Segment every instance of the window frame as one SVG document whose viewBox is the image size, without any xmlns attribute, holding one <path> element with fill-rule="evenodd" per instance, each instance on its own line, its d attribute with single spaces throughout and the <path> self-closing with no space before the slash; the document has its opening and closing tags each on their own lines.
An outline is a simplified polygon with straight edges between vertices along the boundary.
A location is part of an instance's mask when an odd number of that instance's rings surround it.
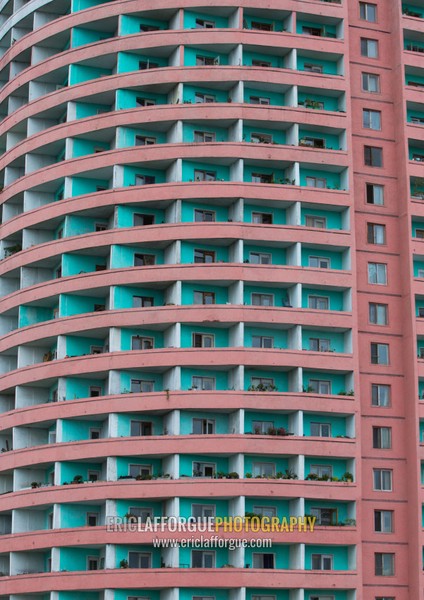
<svg viewBox="0 0 424 600">
<path fill-rule="evenodd" d="M 373 469 L 373 491 L 389 492 L 393 492 L 393 469 L 388 469 L 378 467 Z M 387 485 L 388 483 L 388 487 L 384 487 Z"/>
<path fill-rule="evenodd" d="M 379 45 L 379 40 L 374 38 L 370 38 L 360 37 L 360 53 L 361 57 L 372 59 L 376 60 L 379 59 L 380 50 Z M 375 49 L 375 54 L 370 52 L 371 47 Z"/>
<path fill-rule="evenodd" d="M 390 346 L 388 343 L 380 342 L 370 342 L 370 360 L 371 364 L 375 365 L 379 365 L 386 366 L 390 365 Z"/>
<path fill-rule="evenodd" d="M 359 19 L 371 23 L 378 23 L 378 9 L 377 4 L 373 3 L 359 1 Z M 374 11 L 374 18 L 368 18 L 368 11 L 371 7 L 371 11 Z"/>
<path fill-rule="evenodd" d="M 371 406 L 375 407 L 384 408 L 391 408 L 391 386 L 387 384 L 375 383 L 371 383 Z M 383 397 L 387 398 L 387 402 L 381 403 L 381 398 L 385 398 Z M 382 389 L 385 390 L 384 394 L 380 394 Z"/>
<path fill-rule="evenodd" d="M 374 325 L 381 326 L 387 326 L 389 322 L 388 313 L 388 304 L 382 303 L 373 302 L 369 302 L 368 307 L 369 305 L 368 317 L 369 323 Z"/>
<path fill-rule="evenodd" d="M 364 147 L 364 166 L 375 168 L 384 168 L 383 153 L 383 147 L 377 146 L 370 146 L 365 143 Z"/>
</svg>

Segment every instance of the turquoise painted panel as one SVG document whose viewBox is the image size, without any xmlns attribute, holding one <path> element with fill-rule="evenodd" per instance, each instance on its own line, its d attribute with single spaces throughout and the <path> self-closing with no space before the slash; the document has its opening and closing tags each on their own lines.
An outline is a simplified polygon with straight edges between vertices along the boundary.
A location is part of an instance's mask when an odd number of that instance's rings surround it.
<svg viewBox="0 0 424 600">
<path fill-rule="evenodd" d="M 116 90 L 116 99 L 115 103 L 116 107 L 116 110 L 122 110 L 134 108 L 138 106 L 137 98 L 152 100 L 158 105 L 167 104 L 167 96 L 164 94 L 153 93 L 145 91 L 138 91 L 122 89 Z"/>
<path fill-rule="evenodd" d="M 330 269 L 342 269 L 342 253 L 330 251 L 326 249 L 321 250 L 321 249 L 316 250 L 305 247 L 302 247 L 301 254 L 301 263 L 303 267 L 309 267 L 309 257 L 315 257 L 330 258 Z"/>
<path fill-rule="evenodd" d="M 162 375 L 160 374 L 141 371 L 139 372 L 120 372 L 121 390 L 122 393 L 130 393 L 131 389 L 131 380 L 136 379 L 146 381 L 154 381 L 154 391 L 158 391 L 162 389 Z"/>
<path fill-rule="evenodd" d="M 133 297 L 146 297 L 153 298 L 154 306 L 162 306 L 164 302 L 163 290 L 156 290 L 152 288 L 136 288 L 121 286 L 116 286 L 113 290 L 113 307 L 116 309 L 124 309 L 133 307 Z"/>
<path fill-rule="evenodd" d="M 413 263 L 414 277 L 418 277 L 422 278 L 422 275 L 418 273 L 420 272 L 418 271 L 424 271 L 424 261 L 414 260 Z"/>
<path fill-rule="evenodd" d="M 81 592 L 79 589 L 78 594 L 78 599 L 81 600 L 99 600 L 99 593 L 97 592 Z M 71 591 L 73 592 L 59 592 L 58 595 L 58 600 L 75 600 L 75 592 Z"/>
<path fill-rule="evenodd" d="M 66 378 L 65 396 L 64 400 L 74 400 L 76 399 L 90 397 L 90 387 L 96 387 L 101 388 L 101 396 L 106 392 L 106 382 L 102 380 L 94 379 L 88 379 Z"/>
<path fill-rule="evenodd" d="M 305 514 L 311 514 L 311 508 L 322 508 L 335 509 L 337 510 L 337 514 L 335 518 L 335 522 L 344 522 L 348 518 L 347 503 L 338 502 L 334 501 L 325 501 L 320 498 L 310 500 L 305 498 Z"/>
<path fill-rule="evenodd" d="M 228 347 L 229 343 L 228 336 L 228 329 L 216 328 L 182 325 L 181 328 L 181 347 L 193 347 L 193 334 L 196 333 L 214 335 L 214 343 L 215 347 Z"/>
<path fill-rule="evenodd" d="M 116 500 L 116 510 L 117 516 L 122 518 L 129 512 L 131 508 L 148 508 L 152 510 L 152 517 L 158 517 L 163 516 L 164 513 L 161 502 L 151 501 L 147 500 L 145 501 L 141 501 L 133 499 L 127 500 Z"/>
<path fill-rule="evenodd" d="M 206 50 L 202 48 L 195 48 L 186 46 L 184 49 L 184 66 L 196 66 L 197 62 L 197 57 L 205 57 L 213 59 L 217 65 L 228 65 L 228 55 L 222 53 Z"/>
<path fill-rule="evenodd" d="M 245 473 L 249 473 L 253 475 L 255 469 L 255 465 L 259 463 L 269 463 L 274 465 L 275 474 L 282 472 L 283 474 L 288 467 L 289 469 L 288 458 L 278 456 L 274 454 L 269 456 L 263 455 L 254 456 L 250 455 L 245 455 L 244 462 L 244 467 Z"/>
<path fill-rule="evenodd" d="M 90 430 L 94 428 L 95 429 L 100 429 L 104 424 L 100 421 L 91 420 L 89 421 L 80 421 L 72 419 L 64 419 L 62 426 L 62 441 L 66 442 L 90 439 Z"/>
<path fill-rule="evenodd" d="M 261 327 L 251 327 L 245 326 L 244 335 L 244 343 L 245 347 L 252 347 L 252 336 L 264 336 L 273 338 L 273 348 L 287 348 L 287 331 L 275 328 L 273 329 Z"/>
<path fill-rule="evenodd" d="M 272 214 L 272 223 L 276 225 L 282 225 L 286 224 L 286 210 L 284 209 L 277 208 L 260 205 L 255 205 L 245 204 L 244 209 L 244 221 L 249 223 L 253 222 L 253 213 L 257 213 Z"/>
<path fill-rule="evenodd" d="M 209 172 L 214 173 L 217 181 L 228 181 L 230 178 L 230 172 L 229 167 L 223 165 L 215 164 L 204 163 L 200 163 L 189 161 L 182 161 L 182 181 L 194 181 L 198 180 L 198 176 L 195 176 L 195 171 L 205 171 Z"/>
<path fill-rule="evenodd" d="M 246 600 L 254 600 L 254 596 L 263 596 L 263 595 L 275 597 L 276 600 L 290 600 L 290 594 L 289 590 L 275 589 L 276 588 L 271 589 L 261 588 L 246 588 Z"/>
<path fill-rule="evenodd" d="M 414 117 L 424 123 L 424 112 L 415 109 L 415 110 L 408 109 L 407 112 L 407 120 L 408 122 L 412 122 Z"/>
<path fill-rule="evenodd" d="M 255 23 L 259 23 L 263 24 L 272 25 L 273 29 L 272 30 L 277 32 L 286 31 L 283 25 L 283 21 L 278 20 L 274 19 L 266 19 L 255 15 L 253 16 L 246 13 L 245 10 L 243 17 L 244 17 L 243 22 L 243 27 L 249 29 L 253 29 L 252 25 L 252 21 Z"/>
<path fill-rule="evenodd" d="M 263 61 L 267 63 L 270 63 L 270 67 L 277 68 L 285 68 L 285 61 L 284 57 L 280 56 L 273 56 L 273 55 L 256 52 L 251 52 L 247 50 L 244 50 L 243 55 L 243 65 L 248 66 L 252 66 L 253 61 Z"/>
<path fill-rule="evenodd" d="M 194 29 L 199 27 L 196 24 L 196 19 L 199 19 L 214 22 L 216 28 L 224 28 L 228 27 L 228 19 L 222 16 L 214 14 L 212 15 L 199 12 L 194 12 L 189 10 L 185 10 L 184 13 L 183 27 L 186 29 Z"/>
<path fill-rule="evenodd" d="M 298 95 L 298 105 L 306 105 L 312 101 L 320 102 L 324 103 L 324 108 L 320 110 L 337 111 L 338 109 L 338 98 L 318 94 L 314 92 L 312 96 L 310 92 L 302 92 L 300 88 Z M 308 108 L 313 108 L 312 106 Z"/>
<path fill-rule="evenodd" d="M 225 565 L 229 564 L 230 558 L 229 553 L 227 549 L 215 548 L 217 549 L 212 550 L 215 555 L 215 564 L 216 568 L 220 568 Z M 180 567 L 184 568 L 188 568 L 191 566 L 192 548 L 184 548 L 180 547 L 180 556 L 179 554 Z M 210 547 L 204 548 L 196 548 L 194 551 L 203 549 L 207 551 L 211 551 Z M 215 589 L 214 594 L 215 596 Z"/>
<path fill-rule="evenodd" d="M 74 528 L 87 526 L 87 513 L 97 513 L 100 518 L 101 506 L 99 505 L 85 505 L 75 503 L 71 504 L 62 504 L 60 511 L 60 528 Z"/>
<path fill-rule="evenodd" d="M 301 221 L 302 225 L 306 225 L 306 217 L 309 216 L 325 218 L 326 220 L 326 229 L 332 229 L 339 230 L 343 229 L 342 225 L 341 212 L 311 209 L 306 207 L 301 209 Z"/>
<path fill-rule="evenodd" d="M 300 167 L 300 186 L 307 186 L 306 178 L 308 177 L 320 179 L 325 179 L 327 189 L 340 189 L 340 174 L 336 173 L 311 169 L 307 169 Z"/>
<path fill-rule="evenodd" d="M 347 461 L 332 458 L 312 457 L 305 457 L 305 478 L 311 471 L 311 467 L 315 465 L 332 466 L 333 477 L 341 478 L 347 470 Z"/>
<path fill-rule="evenodd" d="M 253 563 L 254 555 L 259 554 L 274 554 L 274 568 L 279 569 L 290 569 L 290 545 L 278 545 L 274 544 L 272 548 L 262 549 L 245 548 L 245 560 L 246 564 L 253 568 Z"/>
<path fill-rule="evenodd" d="M 183 103 L 196 103 L 196 93 L 203 94 L 212 95 L 216 102 L 228 102 L 228 93 L 226 90 L 212 89 L 205 88 L 197 86 L 192 86 L 184 83 L 183 90 Z"/>
<path fill-rule="evenodd" d="M 321 66 L 324 74 L 337 75 L 338 73 L 337 62 L 318 58 L 314 58 L 298 55 L 297 62 L 297 69 L 301 71 L 305 71 L 305 65 L 314 65 Z"/>
<path fill-rule="evenodd" d="M 331 546 L 327 545 L 323 546 L 307 545 L 305 547 L 305 570 L 312 570 L 312 554 L 321 554 L 332 555 L 334 556 L 333 565 L 334 570 L 348 570 L 348 548 L 344 546 Z"/>
<path fill-rule="evenodd" d="M 128 560 L 129 552 L 136 552 L 147 553 L 151 554 L 151 568 L 157 569 L 161 567 L 161 554 L 160 550 L 156 550 L 150 545 L 116 545 L 115 548 L 116 564 L 116 568 L 119 568 L 120 562 L 122 560 Z M 143 597 L 146 595 L 143 593 Z"/>
<path fill-rule="evenodd" d="M 112 108 L 108 105 L 85 103 L 79 101 L 75 103 L 76 119 L 86 118 L 104 112 L 109 112 Z"/>
<path fill-rule="evenodd" d="M 156 27 L 162 30 L 164 29 L 168 29 L 168 23 L 163 20 L 146 18 L 145 16 L 139 17 L 131 15 L 121 15 L 120 24 L 119 35 L 139 34 L 141 30 L 141 26 L 146 26 Z"/>
<path fill-rule="evenodd" d="M 269 105 L 280 106 L 285 106 L 285 94 L 271 91 L 245 87 L 244 90 L 244 103 L 257 103 L 254 98 L 264 98 L 269 100 Z"/>
<path fill-rule="evenodd" d="M 321 37 L 329 37 L 336 38 L 336 26 L 334 25 L 313 22 L 301 19 L 296 21 L 296 33 L 301 34 L 305 34 L 302 27 L 310 27 L 316 29 L 321 29 Z"/>
<path fill-rule="evenodd" d="M 339 150 L 340 148 L 339 135 L 330 134 L 322 131 L 313 131 L 306 129 L 299 129 L 299 142 L 304 138 L 314 138 L 321 139 L 325 140 L 325 148 L 328 149 Z"/>
<path fill-rule="evenodd" d="M 140 248 L 120 245 L 112 245 L 110 253 L 110 268 L 117 268 L 134 267 L 135 254 L 146 254 L 155 256 L 155 265 L 163 264 L 163 251 L 148 247 L 138 247 Z"/>
<path fill-rule="evenodd" d="M 66 482 L 71 483 L 75 476 L 82 476 L 83 481 L 88 481 L 88 471 L 98 471 L 101 479 L 102 464 L 98 463 L 74 462 L 61 462 L 61 469 L 62 485 Z"/>
<path fill-rule="evenodd" d="M 206 412 L 196 411 L 181 411 L 180 416 L 180 435 L 189 435 L 193 433 L 193 419 L 207 419 L 215 421 L 215 434 L 229 434 L 229 419 L 227 414 L 213 413 L 205 411 Z"/>
<path fill-rule="evenodd" d="M 136 176 L 147 176 L 155 178 L 154 183 L 165 183 L 166 179 L 166 175 L 165 171 L 161 171 L 154 169 L 144 167 L 136 167 L 124 166 L 123 187 L 138 185 L 142 185 L 140 183 L 136 183 Z"/>
<path fill-rule="evenodd" d="M 72 157 L 75 158 L 95 153 L 96 149 L 100 150 L 101 149 L 106 150 L 110 150 L 110 143 L 104 142 L 79 138 L 74 138 L 76 139 L 72 139 Z"/>
<path fill-rule="evenodd" d="M 243 300 L 245 304 L 250 305 L 252 304 L 252 293 L 271 294 L 273 297 L 273 306 L 281 307 L 287 304 L 288 300 L 288 294 L 287 290 L 283 288 L 271 287 L 264 287 L 245 285 L 244 288 L 244 298 Z"/>
<path fill-rule="evenodd" d="M 112 70 L 98 67 L 93 67 L 85 65 L 75 64 L 71 64 L 69 67 L 69 85 L 74 85 L 102 77 L 112 75 Z"/>
<path fill-rule="evenodd" d="M 142 412 L 144 413 L 132 414 L 118 414 L 117 437 L 127 437 L 131 436 L 131 421 L 135 421 L 152 422 L 152 435 L 162 435 L 164 431 L 163 424 L 163 420 L 161 416 L 149 414 Z"/>
<path fill-rule="evenodd" d="M 62 317 L 71 316 L 77 314 L 82 314 L 95 311 L 96 305 L 98 306 L 105 305 L 105 298 L 97 297 L 74 296 L 66 294 L 61 294 L 59 300 L 59 315 Z"/>
<path fill-rule="evenodd" d="M 136 138 L 138 136 L 144 136 L 150 138 L 155 138 L 155 143 L 159 144 L 166 143 L 167 139 L 167 136 L 165 132 L 148 130 L 149 129 L 138 128 L 122 127 L 118 129 L 117 136 L 117 142 L 116 144 L 117 148 L 129 147 L 138 145 Z"/>
<path fill-rule="evenodd" d="M 71 13 L 86 9 L 103 4 L 108 2 L 109 0 L 75 0 L 71 0 Z"/>
<path fill-rule="evenodd" d="M 192 143 L 196 141 L 195 136 L 195 132 L 200 132 L 215 133 L 215 142 L 221 142 L 228 141 L 228 130 L 224 128 L 217 127 L 211 126 L 208 124 L 196 124 L 184 122 L 183 125 L 183 143 Z"/>
<path fill-rule="evenodd" d="M 127 477 L 130 473 L 130 465 L 143 465 L 150 466 L 152 471 L 152 476 L 160 476 L 162 473 L 162 461 L 158 459 L 147 456 L 134 456 L 130 457 L 117 457 L 116 461 L 117 463 L 117 477 Z"/>
<path fill-rule="evenodd" d="M 141 206 L 118 206 L 116 214 L 116 228 L 134 227 L 134 215 L 139 214 L 153 216 L 154 218 L 154 224 L 162 224 L 165 220 L 165 211 L 154 208 L 147 207 Z"/>
<path fill-rule="evenodd" d="M 331 437 L 344 436 L 346 435 L 346 422 L 345 418 L 341 417 L 335 417 L 328 414 L 318 414 L 304 413 L 303 421 L 304 425 L 304 435 L 309 436 L 311 435 L 311 423 L 326 423 L 331 425 Z"/>
<path fill-rule="evenodd" d="M 121 342 L 120 349 L 123 351 L 127 351 L 132 349 L 132 336 L 144 337 L 148 337 L 153 338 L 154 342 L 153 344 L 154 348 L 160 348 L 164 346 L 163 337 L 163 332 L 159 331 L 144 329 L 130 329 L 123 328 L 121 331 Z"/>
<path fill-rule="evenodd" d="M 183 242 L 181 244 L 181 263 L 194 263 L 194 254 L 196 249 L 215 252 L 215 262 L 228 262 L 228 248 L 226 247 L 215 245 L 205 244 L 201 242 L 197 243 Z"/>
<path fill-rule="evenodd" d="M 275 508 L 276 516 L 281 519 L 284 517 L 288 517 L 291 516 L 290 506 L 290 502 L 288 500 L 277 498 L 252 498 L 246 497 L 245 504 L 245 512 L 249 513 L 261 514 L 261 512 L 257 509 L 261 507 L 271 508 Z"/>
<path fill-rule="evenodd" d="M 226 500 L 217 499 L 213 498 L 180 498 L 180 516 L 187 518 L 193 515 L 193 505 L 199 504 L 204 505 L 213 505 L 215 508 L 215 516 L 222 517 L 227 517 L 229 514 L 229 502 Z"/>
<path fill-rule="evenodd" d="M 25 306 L 23 305 L 19 307 L 18 327 L 20 328 L 50 320 L 53 318 L 53 312 L 52 308 L 47 307 Z"/>
<path fill-rule="evenodd" d="M 422 399 L 424 399 L 424 383 L 423 381 L 419 381 L 419 397 Z"/>
<path fill-rule="evenodd" d="M 328 329 L 320 330 L 312 330 L 302 329 L 302 349 L 306 350 L 310 350 L 310 338 L 330 339 L 330 347 L 332 351 L 341 353 L 345 352 L 344 347 L 344 334 L 340 333 L 336 333 Z"/>
<path fill-rule="evenodd" d="M 79 27 L 74 27 L 71 32 L 71 47 L 74 48 L 84 45 L 94 43 L 98 41 L 108 39 L 114 37 L 114 32 L 97 31 Z"/>
<path fill-rule="evenodd" d="M 127 600 L 129 596 L 142 597 L 147 597 L 151 600 L 160 600 L 160 594 L 161 594 L 160 590 L 152 590 L 144 588 L 140 589 L 133 589 L 129 588 L 124 590 L 114 590 L 114 600 Z"/>
<path fill-rule="evenodd" d="M 80 177 L 71 177 L 71 197 L 87 194 L 99 191 L 99 189 L 109 189 L 109 181 L 105 180 L 92 179 Z"/>
<path fill-rule="evenodd" d="M 228 221 L 228 208 L 224 206 L 215 205 L 210 203 L 204 204 L 197 202 L 185 202 L 183 201 L 181 205 L 181 222 L 195 222 L 195 210 L 204 210 L 213 211 L 215 214 L 215 220 L 219 222 Z"/>
<path fill-rule="evenodd" d="M 220 472 L 229 473 L 229 468 L 228 459 L 220 456 L 202 455 L 180 455 L 180 477 L 193 477 L 193 463 L 204 463 L 213 464 L 215 468 L 216 473 Z"/>
<path fill-rule="evenodd" d="M 215 304 L 225 304 L 228 300 L 228 288 L 221 286 L 217 286 L 209 284 L 206 282 L 200 282 L 195 284 L 183 283 L 182 288 L 182 304 L 184 305 L 190 304 L 194 304 L 194 292 L 198 291 L 211 293 L 215 293 Z"/>
<path fill-rule="evenodd" d="M 100 557 L 100 550 L 97 548 L 88 548 L 80 547 L 76 548 L 70 547 L 60 547 L 60 558 L 59 563 L 61 571 L 88 571 L 88 557 Z"/>
<path fill-rule="evenodd" d="M 159 68 L 167 66 L 168 62 L 167 58 L 159 56 L 150 56 L 139 54 L 134 54 L 127 52 L 118 52 L 117 63 L 117 73 L 123 73 L 142 70 L 146 69 Z M 145 67 L 141 67 L 140 63 L 148 63 Z"/>
<path fill-rule="evenodd" d="M 62 254 L 62 277 L 77 275 L 78 274 L 96 271 L 97 265 L 106 267 L 107 258 L 103 256 L 99 257 L 73 254 Z"/>
<path fill-rule="evenodd" d="M 250 257 L 250 253 L 262 253 L 271 255 L 271 259 L 269 264 L 280 265 L 286 265 L 286 249 L 284 248 L 269 247 L 259 246 L 250 245 L 245 243 L 243 253 L 243 258 L 244 262 L 254 262 L 254 258 Z"/>
<path fill-rule="evenodd" d="M 68 357 L 75 356 L 79 356 L 87 354 L 91 354 L 91 347 L 94 346 L 99 347 L 103 347 L 105 343 L 105 338 L 85 338 L 77 336 L 66 336 L 66 354 Z"/>
<path fill-rule="evenodd" d="M 323 288 L 318 289 L 314 289 L 302 288 L 302 308 L 308 308 L 308 300 L 309 296 L 313 296 L 324 297 L 329 298 L 329 310 L 340 311 L 344 311 L 343 302 L 343 292 L 337 292 Z"/>
<path fill-rule="evenodd" d="M 272 371 L 246 368 L 245 370 L 244 383 L 244 387 L 246 391 L 252 384 L 252 378 L 263 378 L 272 379 L 277 389 L 276 391 L 284 392 L 288 391 L 288 377 L 287 373 L 278 371 Z"/>
<path fill-rule="evenodd" d="M 253 421 L 263 421 L 272 423 L 272 427 L 278 428 L 283 427 L 287 430 L 289 429 L 288 424 L 288 414 L 279 413 L 274 411 L 272 412 L 245 412 L 245 433 L 253 434 L 255 433 L 254 428 Z"/>
<path fill-rule="evenodd" d="M 281 130 L 273 129 L 268 129 L 262 126 L 244 126 L 243 131 L 243 141 L 252 142 L 252 134 L 264 134 L 272 136 L 272 143 L 284 145 L 286 142 L 286 132 Z"/>
<path fill-rule="evenodd" d="M 331 382 L 331 394 L 338 394 L 341 392 L 348 392 L 351 390 L 346 390 L 345 376 L 340 374 L 336 374 L 327 372 L 316 372 L 305 370 L 303 372 L 303 385 L 306 391 L 308 388 L 310 380 L 323 380 Z"/>
<path fill-rule="evenodd" d="M 253 181 L 254 174 L 259 175 L 268 175 L 272 176 L 272 183 L 282 184 L 283 183 L 290 183 L 290 181 L 286 181 L 286 171 L 282 169 L 270 168 L 262 166 L 247 164 L 245 162 L 244 167 L 243 181 L 248 182 Z"/>
<path fill-rule="evenodd" d="M 62 225 L 63 234 L 62 237 L 68 237 L 90 233 L 95 231 L 97 225 L 102 225 L 107 227 L 109 221 L 105 219 L 99 219 L 87 217 L 83 217 L 74 215 L 70 215 L 65 218 L 64 225 Z"/>
<path fill-rule="evenodd" d="M 406 73 L 405 80 L 406 85 L 417 83 L 421 85 L 424 85 L 424 76 L 417 75 L 414 73 L 415 74 L 410 74 Z"/>
<path fill-rule="evenodd" d="M 199 369 L 193 369 L 181 368 L 181 389 L 185 390 L 192 387 L 192 380 L 193 376 L 207 377 L 211 377 L 215 378 L 215 390 L 224 390 L 228 389 L 228 372 L 214 371 L 207 369 L 203 370 Z"/>
<path fill-rule="evenodd" d="M 420 421 L 419 426 L 419 436 L 420 442 L 423 441 L 424 441 L 424 421 Z"/>
<path fill-rule="evenodd" d="M 409 3 L 402 3 L 402 13 L 408 15 L 413 16 L 409 14 L 412 13 L 418 18 L 424 18 L 424 11 L 420 6 L 408 4 Z"/>
</svg>

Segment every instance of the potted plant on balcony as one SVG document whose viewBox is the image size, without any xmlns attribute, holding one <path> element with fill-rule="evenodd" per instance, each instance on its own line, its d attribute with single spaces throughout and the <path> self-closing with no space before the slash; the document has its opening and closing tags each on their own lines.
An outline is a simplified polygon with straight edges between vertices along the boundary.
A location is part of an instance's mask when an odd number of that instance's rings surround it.
<svg viewBox="0 0 424 600">
<path fill-rule="evenodd" d="M 82 484 L 84 480 L 82 475 L 75 475 L 71 483 L 74 484 Z"/>
<path fill-rule="evenodd" d="M 124 559 L 122 559 L 119 564 L 119 566 L 121 569 L 125 569 L 129 568 L 129 565 L 128 560 Z"/>
</svg>

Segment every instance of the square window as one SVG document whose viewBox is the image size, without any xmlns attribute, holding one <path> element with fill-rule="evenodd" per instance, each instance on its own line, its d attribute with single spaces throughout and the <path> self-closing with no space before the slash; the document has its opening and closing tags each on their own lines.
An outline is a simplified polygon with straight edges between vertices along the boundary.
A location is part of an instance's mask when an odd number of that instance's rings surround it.
<svg viewBox="0 0 424 600">
<path fill-rule="evenodd" d="M 215 304 L 215 293 L 213 292 L 194 291 L 193 303 L 196 304 Z"/>
<path fill-rule="evenodd" d="M 320 228 L 324 228 L 323 229 L 327 227 L 327 221 L 325 217 L 318 217 L 307 215 L 306 215 L 305 219 L 305 223 L 306 227 Z"/>
<path fill-rule="evenodd" d="M 326 269 L 330 268 L 330 259 L 325 257 L 310 256 L 308 260 L 308 266 L 310 267 L 317 268 Z"/>
<path fill-rule="evenodd" d="M 384 205 L 384 186 L 376 184 L 366 183 L 366 200 L 367 204 L 380 205 L 380 206 Z"/>
<path fill-rule="evenodd" d="M 391 449 L 392 445 L 391 440 L 392 431 L 391 427 L 372 427 L 373 437 L 373 449 Z"/>
<path fill-rule="evenodd" d="M 395 558 L 394 553 L 375 553 L 375 576 L 394 576 L 395 572 L 394 568 Z"/>
<path fill-rule="evenodd" d="M 272 224 L 273 222 L 273 215 L 268 213 L 262 213 L 252 212 L 252 223 L 261 224 Z"/>
<path fill-rule="evenodd" d="M 274 298 L 273 294 L 268 294 L 252 293 L 251 297 L 252 305 L 257 306 L 274 306 Z"/>
<path fill-rule="evenodd" d="M 392 469 L 381 469 L 373 469 L 373 482 L 375 491 L 392 491 Z"/>
<path fill-rule="evenodd" d="M 253 568 L 260 569 L 275 569 L 275 557 L 273 553 L 256 553 L 252 553 Z"/>
<path fill-rule="evenodd" d="M 389 345 L 384 343 L 373 343 L 373 341 L 370 345 L 371 353 L 371 364 L 388 365 L 389 363 Z"/>
<path fill-rule="evenodd" d="M 373 93 L 380 93 L 380 77 L 378 74 L 366 73 L 363 72 L 361 75 L 362 81 L 362 90 L 366 92 Z"/>
<path fill-rule="evenodd" d="M 194 212 L 194 221 L 197 222 L 215 222 L 216 218 L 216 214 L 215 211 L 205 210 L 199 209 L 195 209 Z"/>
<path fill-rule="evenodd" d="M 191 568 L 215 568 L 215 551 L 192 550 L 191 555 Z"/>
<path fill-rule="evenodd" d="M 333 570 L 333 555 L 317 554 L 311 554 L 311 566 L 312 570 Z"/>
<path fill-rule="evenodd" d="M 383 285 L 387 285 L 387 265 L 383 263 L 368 263 L 368 283 L 371 284 Z"/>
<path fill-rule="evenodd" d="M 383 407 L 390 407 L 391 403 L 391 386 L 384 384 L 371 384 L 371 402 L 372 406 Z"/>
<path fill-rule="evenodd" d="M 381 147 L 364 146 L 364 163 L 366 166 L 379 167 L 383 167 L 383 151 Z"/>
<path fill-rule="evenodd" d="M 377 130 L 381 130 L 381 111 L 374 110 L 368 109 L 363 109 L 363 127 L 367 129 Z"/>
<path fill-rule="evenodd" d="M 328 297 L 316 296 L 311 296 L 313 295 L 309 296 L 308 297 L 308 308 L 322 310 L 329 310 L 330 305 Z"/>
<path fill-rule="evenodd" d="M 270 336 L 261 336 L 253 335 L 252 338 L 252 347 L 261 348 L 273 348 L 274 346 L 274 338 Z"/>
<path fill-rule="evenodd" d="M 386 226 L 381 224 L 367 223 L 367 242 L 371 244 L 382 245 L 386 244 Z"/>
<path fill-rule="evenodd" d="M 384 326 L 388 324 L 388 305 L 386 304 L 373 303 L 369 303 L 369 322 L 372 324 L 380 325 Z"/>
<path fill-rule="evenodd" d="M 377 22 L 377 5 L 372 3 L 363 2 L 359 2 L 360 14 L 360 19 L 363 20 L 374 23 Z"/>
<path fill-rule="evenodd" d="M 378 40 L 366 38 L 361 38 L 360 43 L 361 52 L 361 56 L 369 58 L 378 58 L 379 53 Z"/>
<path fill-rule="evenodd" d="M 381 533 L 393 533 L 393 510 L 374 510 L 374 531 Z"/>
</svg>

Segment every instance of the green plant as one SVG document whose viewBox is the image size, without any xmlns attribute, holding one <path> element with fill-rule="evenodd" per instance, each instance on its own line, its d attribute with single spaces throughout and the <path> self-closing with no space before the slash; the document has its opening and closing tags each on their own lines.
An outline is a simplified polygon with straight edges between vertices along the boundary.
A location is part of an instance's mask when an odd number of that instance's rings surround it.
<svg viewBox="0 0 424 600">
<path fill-rule="evenodd" d="M 128 560 L 124 559 L 122 559 L 119 564 L 119 565 L 121 569 L 125 569 L 129 567 L 129 565 Z"/>
<path fill-rule="evenodd" d="M 227 476 L 225 477 L 228 479 L 238 479 L 239 477 L 238 473 L 236 472 L 229 472 Z"/>
<path fill-rule="evenodd" d="M 319 479 L 318 475 L 315 473 L 309 473 L 305 478 L 305 480 L 311 480 L 315 481 Z"/>
<path fill-rule="evenodd" d="M 252 473 L 248 472 L 245 474 L 245 478 L 252 478 Z"/>
<path fill-rule="evenodd" d="M 298 479 L 298 477 L 296 473 L 291 469 L 286 469 L 283 476 L 283 479 Z"/>
<path fill-rule="evenodd" d="M 349 482 L 353 482 L 354 478 L 353 479 L 353 474 L 349 472 L 345 472 L 341 478 L 340 477 L 340 481 Z"/>
<path fill-rule="evenodd" d="M 74 484 L 79 484 L 83 483 L 83 476 L 81 475 L 75 475 L 71 483 Z"/>
<path fill-rule="evenodd" d="M 38 488 L 40 487 L 40 483 L 39 483 L 35 481 L 31 482 L 31 488 L 36 489 L 34 488 Z"/>
</svg>

